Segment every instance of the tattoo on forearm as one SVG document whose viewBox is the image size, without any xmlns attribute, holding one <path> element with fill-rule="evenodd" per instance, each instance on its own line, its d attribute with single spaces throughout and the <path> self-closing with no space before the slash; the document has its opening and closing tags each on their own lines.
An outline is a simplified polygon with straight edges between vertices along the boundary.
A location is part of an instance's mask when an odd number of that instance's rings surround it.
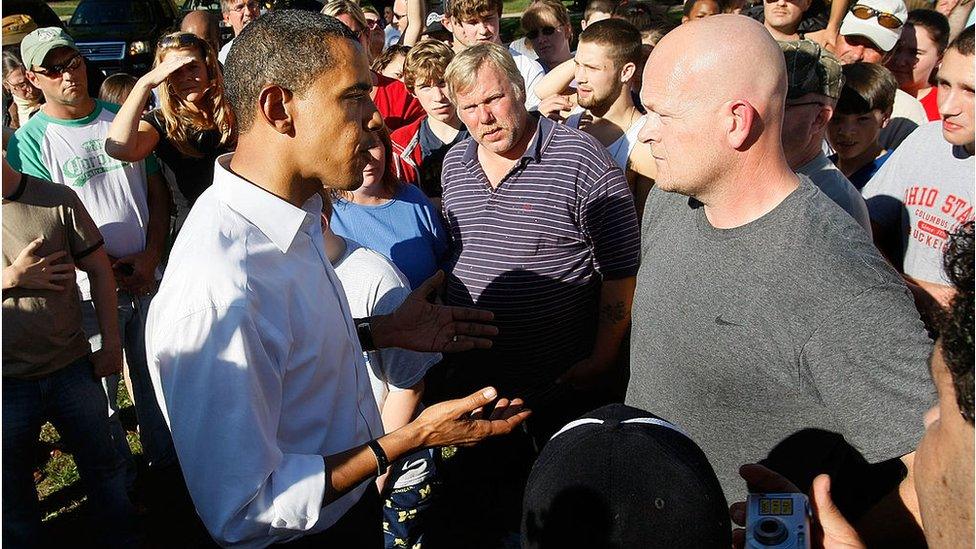
<svg viewBox="0 0 976 549">
<path fill-rule="evenodd" d="M 612 324 L 616 324 L 626 319 L 626 313 L 624 301 L 619 301 L 615 303 L 603 305 L 600 312 L 600 321 Z"/>
</svg>

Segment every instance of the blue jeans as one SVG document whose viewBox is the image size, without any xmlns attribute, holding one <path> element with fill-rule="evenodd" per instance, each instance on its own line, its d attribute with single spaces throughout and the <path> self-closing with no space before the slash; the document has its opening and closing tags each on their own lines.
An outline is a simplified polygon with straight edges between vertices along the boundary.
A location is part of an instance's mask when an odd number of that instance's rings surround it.
<svg viewBox="0 0 976 549">
<path fill-rule="evenodd" d="M 99 546 L 114 547 L 132 547 L 137 543 L 132 506 L 126 493 L 124 462 L 113 447 L 106 412 L 106 399 L 102 387 L 94 376 L 90 360 L 86 357 L 41 379 L 31 380 L 4 378 L 2 387 L 3 489 L 3 544 L 7 547 L 27 547 L 42 546 L 40 511 L 33 476 L 35 449 L 43 421 L 50 420 L 57 429 L 68 451 L 72 453 L 88 495 L 88 508 L 94 517 L 99 534 Z"/>
<path fill-rule="evenodd" d="M 177 460 L 171 436 L 157 402 L 154 389 L 149 375 L 145 345 L 145 333 L 149 307 L 153 296 L 135 296 L 127 292 L 118 291 L 118 319 L 122 344 L 134 394 L 130 395 L 133 401 L 139 425 L 139 432 L 144 454 L 150 467 L 154 469 L 176 464 Z M 82 301 L 83 328 L 89 337 L 93 352 L 101 348 L 101 337 L 93 302 Z M 106 390 L 116 390 L 109 399 L 110 413 L 115 418 L 113 428 L 115 440 L 121 435 L 123 442 L 117 442 L 118 450 L 128 452 L 128 446 L 124 442 L 124 432 L 118 419 L 117 408 L 114 396 L 117 392 L 118 377 L 112 385 L 107 382 Z"/>
</svg>

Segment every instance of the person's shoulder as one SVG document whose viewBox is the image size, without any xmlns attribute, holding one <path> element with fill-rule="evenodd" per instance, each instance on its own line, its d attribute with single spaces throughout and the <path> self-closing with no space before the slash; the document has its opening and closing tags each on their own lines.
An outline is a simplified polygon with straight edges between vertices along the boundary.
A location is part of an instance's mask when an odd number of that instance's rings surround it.
<svg viewBox="0 0 976 549">
<path fill-rule="evenodd" d="M 587 166 L 598 171 L 604 171 L 618 167 L 603 144 L 598 141 L 595 137 L 581 130 L 564 125 L 554 123 L 550 139 L 546 145 L 547 149 L 562 156 L 568 154 L 568 158 L 559 160 L 565 160 Z M 548 124 L 544 120 L 540 118 L 540 124 Z"/>
<path fill-rule="evenodd" d="M 396 129 L 391 132 L 390 137 L 391 142 L 394 147 L 399 147 L 401 152 L 417 135 L 423 122 L 427 118 L 426 113 L 424 116 L 409 124 Z"/>
<path fill-rule="evenodd" d="M 121 107 L 121 105 L 114 103 L 97 99 L 96 100 L 96 109 L 100 108 L 104 111 L 110 112 L 113 116 L 117 114 Z"/>
<path fill-rule="evenodd" d="M 38 143 L 42 141 L 47 128 L 50 123 L 50 119 L 42 110 L 39 111 L 15 131 L 11 141 L 19 144 L 27 142 L 31 142 Z"/>
<path fill-rule="evenodd" d="M 839 290 L 836 294 L 854 293 L 866 287 L 898 282 L 899 277 L 879 252 L 867 231 L 862 228 L 854 218 L 830 197 L 816 187 L 809 178 L 801 175 L 801 184 L 797 191 L 796 202 L 790 210 L 787 220 L 792 230 L 785 238 L 793 242 L 793 246 L 784 245 L 780 248 L 786 253 L 794 255 L 797 263 L 792 266 L 801 270 L 814 269 L 822 275 L 809 279 L 818 281 L 817 286 L 835 288 Z"/>
</svg>

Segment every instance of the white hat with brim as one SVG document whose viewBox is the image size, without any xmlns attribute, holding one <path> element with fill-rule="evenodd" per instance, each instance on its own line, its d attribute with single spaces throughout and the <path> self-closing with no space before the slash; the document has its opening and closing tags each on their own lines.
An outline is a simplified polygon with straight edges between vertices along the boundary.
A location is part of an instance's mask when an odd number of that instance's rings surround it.
<svg viewBox="0 0 976 549">
<path fill-rule="evenodd" d="M 855 35 L 863 36 L 869 39 L 883 51 L 888 52 L 892 50 L 900 37 L 902 28 L 890 29 L 882 26 L 874 16 L 868 19 L 860 19 L 848 11 L 840 28 L 840 34 L 844 36 Z M 890 13 L 904 23 L 907 19 L 908 11 L 902 0 L 863 0 L 856 3 L 875 9 L 880 12 Z"/>
</svg>

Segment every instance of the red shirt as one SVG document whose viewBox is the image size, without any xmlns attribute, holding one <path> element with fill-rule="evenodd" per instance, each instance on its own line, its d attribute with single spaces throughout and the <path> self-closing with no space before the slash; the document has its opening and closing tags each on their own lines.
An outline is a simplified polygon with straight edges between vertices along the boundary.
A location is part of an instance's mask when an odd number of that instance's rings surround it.
<svg viewBox="0 0 976 549">
<path fill-rule="evenodd" d="M 928 94 L 921 98 L 920 102 L 924 108 L 929 121 L 934 121 L 942 119 L 938 108 L 937 95 L 938 87 L 933 86 Z"/>
<path fill-rule="evenodd" d="M 374 102 L 387 127 L 391 132 L 423 117 L 425 113 L 417 99 L 410 93 L 402 82 L 374 72 L 376 80 Z"/>
</svg>

